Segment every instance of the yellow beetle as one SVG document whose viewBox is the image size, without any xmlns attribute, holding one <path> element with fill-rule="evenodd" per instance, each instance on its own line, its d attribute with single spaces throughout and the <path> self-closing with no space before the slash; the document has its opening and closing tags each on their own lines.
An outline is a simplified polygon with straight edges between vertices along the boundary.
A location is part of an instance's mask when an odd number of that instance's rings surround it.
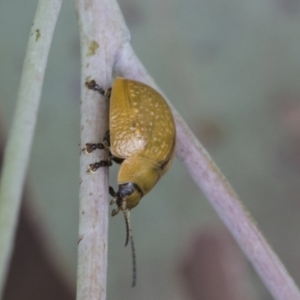
<svg viewBox="0 0 300 300">
<path fill-rule="evenodd" d="M 109 192 L 114 197 L 110 204 L 117 203 L 117 209 L 112 210 L 112 216 L 116 215 L 120 210 L 124 212 L 127 230 L 126 246 L 130 235 L 133 249 L 134 251 L 129 215 L 129 211 L 137 205 L 143 196 L 144 196 L 153 188 L 160 178 L 170 167 L 175 151 L 176 131 L 173 116 L 169 107 L 164 98 L 153 88 L 143 83 L 129 79 L 117 77 L 114 81 L 112 88 L 106 92 L 93 81 L 87 82 L 87 87 L 98 91 L 103 95 L 110 99 L 109 118 L 109 132 L 104 136 L 103 143 L 97 144 L 87 144 L 85 149 L 88 153 L 96 149 L 104 149 L 108 148 L 111 154 L 109 160 L 96 163 L 90 165 L 90 170 L 94 171 L 98 168 L 104 166 L 111 166 L 113 161 L 121 164 L 117 179 L 119 187 L 117 193 L 110 187 Z M 135 270 L 135 255 L 133 251 L 134 268 Z M 133 286 L 135 283 L 135 273 L 134 275 Z"/>
</svg>

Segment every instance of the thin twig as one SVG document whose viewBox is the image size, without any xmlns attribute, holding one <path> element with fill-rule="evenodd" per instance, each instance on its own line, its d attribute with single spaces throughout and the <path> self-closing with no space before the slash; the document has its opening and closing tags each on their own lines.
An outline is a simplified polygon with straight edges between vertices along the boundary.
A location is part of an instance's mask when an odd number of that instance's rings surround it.
<svg viewBox="0 0 300 300">
<path fill-rule="evenodd" d="M 61 6 L 61 0 L 40 0 L 30 34 L 26 56 L 24 62 L 17 103 L 12 125 L 5 150 L 1 181 L 0 184 L 0 299 L 2 294 L 13 245 L 14 236 L 20 207 L 20 201 L 29 158 L 31 149 L 37 116 L 45 70 L 49 51 L 56 22 Z"/>
<path fill-rule="evenodd" d="M 86 143 L 97 143 L 101 141 L 108 127 L 108 105 L 103 97 L 99 93 L 87 89 L 85 85 L 89 80 L 95 80 L 104 90 L 111 86 L 113 65 L 117 51 L 123 44 L 129 40 L 129 34 L 125 26 L 116 2 L 108 0 L 92 0 L 88 1 L 82 0 L 76 0 L 79 22 L 79 27 L 81 43 L 82 76 L 81 81 L 81 147 L 84 148 Z M 93 174 L 87 173 L 88 165 L 95 162 L 106 158 L 106 151 L 98 150 L 88 155 L 82 152 L 80 162 L 80 208 L 78 258 L 77 293 L 77 300 L 102 300 L 106 299 L 107 252 L 108 216 L 108 173 L 107 168 L 102 168 Z"/>
<path fill-rule="evenodd" d="M 240 246 L 275 299 L 280 300 L 300 300 L 300 292 L 294 281 L 290 276 L 282 263 L 266 241 L 248 212 L 243 206 L 235 192 L 232 188 L 216 165 L 170 102 L 176 123 L 177 137 L 177 145 L 176 150 L 177 156 L 186 166 L 192 178 L 205 195 L 233 235 Z M 117 73 L 125 77 L 138 80 L 150 85 L 159 90 L 137 57 L 129 44 L 122 48 L 118 61 L 116 65 Z"/>
</svg>

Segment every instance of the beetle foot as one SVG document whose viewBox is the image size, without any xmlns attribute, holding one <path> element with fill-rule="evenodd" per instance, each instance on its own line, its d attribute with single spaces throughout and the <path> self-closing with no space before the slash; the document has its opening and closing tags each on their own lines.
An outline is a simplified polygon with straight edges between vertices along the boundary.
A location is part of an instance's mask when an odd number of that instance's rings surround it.
<svg viewBox="0 0 300 300">
<path fill-rule="evenodd" d="M 117 209 L 113 209 L 111 215 L 114 216 L 118 214 L 120 210 L 118 207 Z"/>
<path fill-rule="evenodd" d="M 111 94 L 111 90 L 113 89 L 110 88 L 105 91 L 104 89 L 97 84 L 95 80 L 90 80 L 92 81 L 87 81 L 85 84 L 87 88 L 93 90 L 97 91 L 107 99 L 110 99 Z"/>
<path fill-rule="evenodd" d="M 87 81 L 85 84 L 87 88 L 93 90 L 97 91 L 104 96 L 105 94 L 105 93 L 104 89 L 99 86 L 96 82 L 95 80 L 90 80 L 92 81 Z"/>
<path fill-rule="evenodd" d="M 82 149 L 86 154 L 88 154 L 92 152 L 97 149 L 106 149 L 105 145 L 102 143 L 93 144 L 95 143 L 88 143 L 84 146 L 86 147 Z"/>
<path fill-rule="evenodd" d="M 94 173 L 98 168 L 103 167 L 108 167 L 112 165 L 112 161 L 110 160 L 102 160 L 102 161 L 92 164 L 89 165 L 88 172 Z"/>
</svg>

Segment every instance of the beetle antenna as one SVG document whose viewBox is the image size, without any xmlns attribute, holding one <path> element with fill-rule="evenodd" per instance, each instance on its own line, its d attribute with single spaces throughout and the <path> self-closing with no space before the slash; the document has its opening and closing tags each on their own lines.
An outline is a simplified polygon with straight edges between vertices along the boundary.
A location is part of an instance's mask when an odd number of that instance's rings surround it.
<svg viewBox="0 0 300 300">
<path fill-rule="evenodd" d="M 132 251 L 132 260 L 133 274 L 132 283 L 132 287 L 135 287 L 136 283 L 137 272 L 136 267 L 136 261 L 135 248 L 134 243 L 132 235 L 130 238 Z"/>
<path fill-rule="evenodd" d="M 131 225 L 130 220 L 130 212 L 127 208 L 124 212 L 125 221 L 126 225 L 126 241 L 125 246 L 127 246 L 129 239 L 130 238 L 132 254 L 132 265 L 133 271 L 132 286 L 133 288 L 136 284 L 136 279 L 137 275 L 136 266 L 136 256 L 134 243 L 133 238 Z"/>
<path fill-rule="evenodd" d="M 130 218 L 129 211 L 125 210 L 124 213 L 126 228 L 126 235 L 125 248 L 128 244 L 129 238 L 130 235 L 131 237 L 131 232 L 130 232 L 131 230 L 129 222 L 130 222 L 129 219 Z"/>
</svg>

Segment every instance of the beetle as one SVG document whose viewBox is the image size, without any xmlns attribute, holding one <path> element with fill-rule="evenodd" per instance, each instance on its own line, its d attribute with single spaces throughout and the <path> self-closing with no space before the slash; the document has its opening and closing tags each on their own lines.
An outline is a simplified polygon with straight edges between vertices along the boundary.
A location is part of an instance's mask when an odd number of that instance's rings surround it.
<svg viewBox="0 0 300 300">
<path fill-rule="evenodd" d="M 119 187 L 116 193 L 112 187 L 109 188 L 109 193 L 113 198 L 110 204 L 116 204 L 117 208 L 112 210 L 112 216 L 115 216 L 120 211 L 124 212 L 127 232 L 125 246 L 126 246 L 130 236 L 133 253 L 133 260 L 134 272 L 133 287 L 135 284 L 135 255 L 130 222 L 130 210 L 137 206 L 143 196 L 145 196 L 155 186 L 158 181 L 169 169 L 173 159 L 175 151 L 176 130 L 173 116 L 167 103 L 161 94 L 151 87 L 141 82 L 125 78 L 117 77 L 114 81 L 111 89 L 105 91 L 93 80 L 86 83 L 87 88 L 97 91 L 110 100 L 109 109 L 109 130 L 105 135 L 102 143 L 94 144 L 86 144 L 85 151 L 89 153 L 96 149 L 108 149 L 110 154 L 109 159 L 100 161 L 89 166 L 89 171 L 94 172 L 100 167 L 107 166 L 111 166 L 113 161 L 121 164 L 119 170 L 117 179 Z"/>
</svg>

